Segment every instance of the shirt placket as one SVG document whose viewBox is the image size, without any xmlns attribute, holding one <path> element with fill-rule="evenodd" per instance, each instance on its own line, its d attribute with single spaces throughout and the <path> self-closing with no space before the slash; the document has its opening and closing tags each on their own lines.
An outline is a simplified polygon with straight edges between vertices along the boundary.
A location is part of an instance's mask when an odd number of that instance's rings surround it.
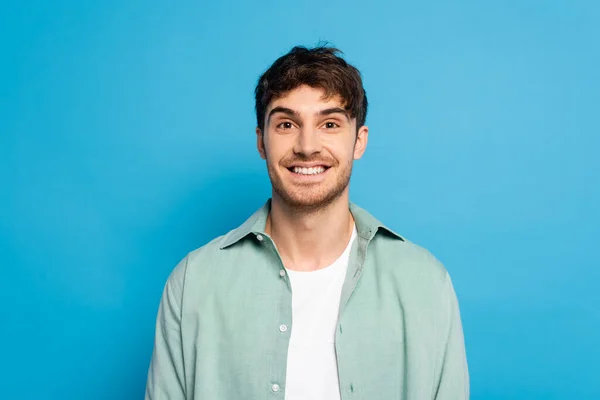
<svg viewBox="0 0 600 400">
<path fill-rule="evenodd" d="M 271 238 L 262 233 L 255 236 L 268 250 L 269 257 L 275 257 L 277 268 L 273 268 L 273 273 L 277 275 L 278 279 L 278 284 L 274 291 L 276 294 L 275 301 L 277 301 L 276 314 L 274 317 L 271 328 L 274 333 L 271 345 L 269 382 L 266 382 L 271 397 L 278 399 L 285 399 L 285 391 L 287 360 L 292 324 L 292 295 L 290 282 L 280 256 Z"/>
<path fill-rule="evenodd" d="M 350 259 L 346 277 L 343 285 L 335 337 L 336 358 L 338 367 L 338 372 L 340 391 L 342 400 L 351 398 L 355 395 L 357 388 L 354 382 L 353 370 L 350 367 L 349 363 L 345 363 L 344 360 L 352 355 L 344 351 L 347 347 L 344 340 L 349 332 L 344 333 L 343 324 L 343 316 L 348 301 L 355 289 L 361 275 L 366 256 L 367 247 L 369 243 L 370 239 L 358 235 L 351 251 Z"/>
</svg>

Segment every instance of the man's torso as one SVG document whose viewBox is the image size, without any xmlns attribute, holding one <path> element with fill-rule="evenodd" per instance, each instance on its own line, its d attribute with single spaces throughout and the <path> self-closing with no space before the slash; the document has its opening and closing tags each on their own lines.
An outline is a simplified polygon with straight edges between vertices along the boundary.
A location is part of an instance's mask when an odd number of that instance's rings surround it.
<svg viewBox="0 0 600 400">
<path fill-rule="evenodd" d="M 189 254 L 176 269 L 171 278 L 181 281 L 181 336 L 185 369 L 185 387 L 189 398 L 244 399 L 285 398 L 287 359 L 293 325 L 291 284 L 276 249 L 269 237 L 257 229 L 261 222 L 253 221 L 254 230 L 245 225 Z M 349 266 L 342 289 L 339 316 L 336 324 L 334 345 L 339 377 L 339 390 L 342 399 L 417 399 L 433 397 L 440 371 L 449 321 L 447 299 L 451 285 L 445 269 L 430 253 L 380 226 L 368 214 L 357 219 L 358 235 L 351 248 Z M 354 209 L 359 214 L 365 210 Z"/>
</svg>

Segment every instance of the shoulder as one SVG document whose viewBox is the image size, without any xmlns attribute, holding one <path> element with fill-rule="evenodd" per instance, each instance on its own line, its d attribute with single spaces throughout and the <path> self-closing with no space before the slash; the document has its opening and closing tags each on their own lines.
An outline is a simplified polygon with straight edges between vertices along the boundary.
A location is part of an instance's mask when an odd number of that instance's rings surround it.
<svg viewBox="0 0 600 400">
<path fill-rule="evenodd" d="M 443 331 L 448 325 L 456 299 L 449 273 L 440 260 L 427 249 L 408 240 L 382 235 L 373 239 L 374 248 L 366 251 L 375 250 L 373 270 L 393 284 L 394 292 L 406 307 L 404 308 L 419 311 L 419 318 L 426 322 L 428 327 L 435 326 Z"/>
<path fill-rule="evenodd" d="M 378 265 L 396 275 L 400 275 L 405 279 L 409 279 L 424 283 L 431 285 L 443 285 L 448 278 L 448 274 L 446 269 L 442 262 L 427 249 L 403 237 L 394 236 L 383 233 L 379 233 L 372 241 L 370 245 L 378 258 Z"/>
<path fill-rule="evenodd" d="M 212 240 L 204 245 L 188 253 L 186 257 L 188 260 L 188 269 L 195 269 L 200 268 L 204 265 L 207 265 L 211 261 L 219 257 L 222 252 L 221 250 L 225 239 L 227 235 L 224 235 L 217 237 Z"/>
<path fill-rule="evenodd" d="M 360 236 L 368 242 L 367 258 L 375 258 L 376 269 L 388 275 L 401 275 L 403 280 L 409 280 L 423 281 L 429 284 L 442 283 L 446 278 L 447 272 L 441 262 L 426 249 L 412 242 L 396 232 L 376 218 L 366 210 L 351 202 L 350 208 L 355 220 Z"/>
<path fill-rule="evenodd" d="M 209 270 L 214 266 L 219 264 L 219 258 L 222 252 L 221 249 L 226 235 L 222 235 L 199 247 L 189 252 L 175 267 L 171 272 L 168 281 L 168 285 L 172 285 L 181 290 L 183 290 L 186 280 L 188 280 L 190 275 L 197 275 Z"/>
</svg>

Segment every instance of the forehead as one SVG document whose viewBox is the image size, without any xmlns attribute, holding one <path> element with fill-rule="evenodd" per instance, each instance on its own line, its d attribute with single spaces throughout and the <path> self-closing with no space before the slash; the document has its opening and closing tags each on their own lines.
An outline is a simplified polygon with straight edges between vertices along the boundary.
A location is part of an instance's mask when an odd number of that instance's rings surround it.
<svg viewBox="0 0 600 400">
<path fill-rule="evenodd" d="M 303 85 L 292 90 L 279 97 L 273 99 L 267 108 L 267 113 L 272 109 L 276 107 L 284 107 L 289 108 L 301 114 L 306 113 L 314 113 L 326 108 L 344 108 L 344 100 L 338 95 L 327 97 L 324 90 L 320 88 L 314 88 L 309 86 Z"/>
</svg>

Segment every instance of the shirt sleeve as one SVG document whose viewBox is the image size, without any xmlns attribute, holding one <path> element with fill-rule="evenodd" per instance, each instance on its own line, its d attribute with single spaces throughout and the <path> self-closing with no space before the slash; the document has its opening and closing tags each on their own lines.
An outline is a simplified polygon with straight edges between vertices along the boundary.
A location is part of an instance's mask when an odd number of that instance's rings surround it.
<svg viewBox="0 0 600 400">
<path fill-rule="evenodd" d="M 148 373 L 145 396 L 145 400 L 182 400 L 186 399 L 184 364 L 181 331 L 181 308 L 183 281 L 187 260 L 187 256 L 172 272 L 164 288 L 157 316 L 153 353 Z"/>
<path fill-rule="evenodd" d="M 446 291 L 449 321 L 447 338 L 441 364 L 437 391 L 434 400 L 468 400 L 470 392 L 468 367 L 467 363 L 463 332 L 458 303 L 457 298 L 450 278 L 447 274 L 446 279 Z"/>
</svg>

